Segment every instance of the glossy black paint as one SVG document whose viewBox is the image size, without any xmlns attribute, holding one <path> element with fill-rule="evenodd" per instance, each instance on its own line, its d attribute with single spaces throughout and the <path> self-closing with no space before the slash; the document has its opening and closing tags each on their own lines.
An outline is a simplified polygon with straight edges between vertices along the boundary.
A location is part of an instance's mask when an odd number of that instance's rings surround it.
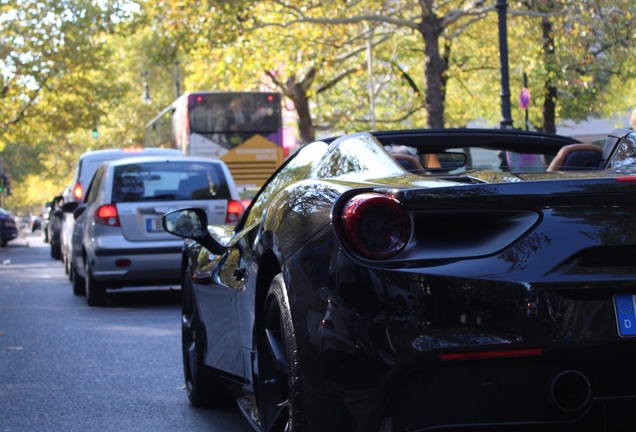
<svg viewBox="0 0 636 432">
<path fill-rule="evenodd" d="M 496 174 L 485 172 L 419 177 L 403 171 L 368 133 L 306 145 L 271 178 L 234 229 L 214 227 L 224 246 L 217 256 L 190 239 L 184 246 L 183 269 L 190 268 L 196 302 L 207 339 L 205 362 L 229 386 L 247 417 L 257 429 L 266 430 L 271 426 L 257 404 L 260 385 L 258 339 L 268 287 L 277 274 L 281 274 L 288 294 L 300 365 L 306 421 L 292 431 L 557 430 L 636 430 L 636 339 L 619 337 L 613 301 L 614 294 L 636 294 L 636 182 L 617 181 L 615 172 Z M 409 213 L 412 225 L 411 242 L 394 259 L 383 261 L 366 259 L 351 252 L 343 240 L 339 213 L 349 197 L 369 190 L 393 195 Z M 461 145 L 514 150 L 535 149 L 554 154 L 572 139 L 514 131 L 408 131 L 375 133 L 381 143 L 399 142 L 437 151 Z M 629 131 L 614 131 L 603 156 L 609 165 L 622 143 L 634 141 Z"/>
</svg>

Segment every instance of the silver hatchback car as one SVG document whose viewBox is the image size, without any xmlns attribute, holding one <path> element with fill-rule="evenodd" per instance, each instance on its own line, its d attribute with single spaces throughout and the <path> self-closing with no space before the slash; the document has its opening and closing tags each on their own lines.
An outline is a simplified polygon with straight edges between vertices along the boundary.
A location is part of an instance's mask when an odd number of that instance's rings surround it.
<svg viewBox="0 0 636 432">
<path fill-rule="evenodd" d="M 86 293 L 87 303 L 92 306 L 104 305 L 108 289 L 137 286 L 180 284 L 181 275 L 181 255 L 183 241 L 164 231 L 161 222 L 162 215 L 171 210 L 186 207 L 199 207 L 206 211 L 211 224 L 235 224 L 244 210 L 238 192 L 227 167 L 222 161 L 206 158 L 184 157 L 170 158 L 156 156 L 128 158 L 104 163 L 97 170 L 84 199 L 74 211 L 75 223 L 72 238 L 73 290 L 76 295 Z"/>
</svg>

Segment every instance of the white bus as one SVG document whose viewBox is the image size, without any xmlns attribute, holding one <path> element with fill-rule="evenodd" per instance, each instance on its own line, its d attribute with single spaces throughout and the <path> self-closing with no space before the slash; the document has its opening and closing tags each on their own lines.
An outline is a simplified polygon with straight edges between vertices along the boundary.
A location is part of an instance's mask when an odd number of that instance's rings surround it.
<svg viewBox="0 0 636 432">
<path fill-rule="evenodd" d="M 237 186 L 247 188 L 260 188 L 284 160 L 282 119 L 280 94 L 264 92 L 237 92 L 201 91 L 185 93 L 162 111 L 146 125 L 144 138 L 146 147 L 169 147 L 178 149 L 188 156 L 200 156 L 221 159 L 227 164 Z"/>
</svg>

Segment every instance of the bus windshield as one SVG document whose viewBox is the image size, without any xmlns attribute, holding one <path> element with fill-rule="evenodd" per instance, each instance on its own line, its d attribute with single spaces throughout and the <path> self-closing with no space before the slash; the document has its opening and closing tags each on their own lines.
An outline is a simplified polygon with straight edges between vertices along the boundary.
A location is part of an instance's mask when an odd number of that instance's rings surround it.
<svg viewBox="0 0 636 432">
<path fill-rule="evenodd" d="M 237 185 L 258 189 L 282 163 L 284 159 L 283 144 L 283 132 L 280 94 L 269 92 L 231 92 L 202 91 L 187 93 L 181 96 L 146 125 L 144 139 L 146 147 L 169 147 L 178 149 L 188 156 L 208 157 L 225 161 Z"/>
<path fill-rule="evenodd" d="M 277 132 L 279 125 L 278 119 L 281 115 L 279 98 L 272 94 L 262 93 L 245 93 L 241 94 L 190 94 L 190 131 L 205 134 L 230 134 L 238 132 L 246 133 L 251 132 L 261 133 L 266 132 Z"/>
</svg>

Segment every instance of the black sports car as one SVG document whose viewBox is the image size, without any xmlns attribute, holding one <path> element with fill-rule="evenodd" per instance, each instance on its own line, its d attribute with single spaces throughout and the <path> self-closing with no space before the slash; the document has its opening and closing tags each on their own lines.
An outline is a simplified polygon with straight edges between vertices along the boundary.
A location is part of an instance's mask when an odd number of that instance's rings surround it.
<svg viewBox="0 0 636 432">
<path fill-rule="evenodd" d="M 539 133 L 498 130 L 416 130 L 410 131 L 359 133 L 305 145 L 271 177 L 235 227 L 208 226 L 203 211 L 184 208 L 164 215 L 163 228 L 184 238 L 182 323 L 184 371 L 189 400 L 196 406 L 234 397 L 257 431 L 378 431 L 483 430 L 636 431 L 636 186 L 635 165 L 636 132 L 615 130 L 603 146 L 583 144 L 569 138 Z"/>
</svg>

